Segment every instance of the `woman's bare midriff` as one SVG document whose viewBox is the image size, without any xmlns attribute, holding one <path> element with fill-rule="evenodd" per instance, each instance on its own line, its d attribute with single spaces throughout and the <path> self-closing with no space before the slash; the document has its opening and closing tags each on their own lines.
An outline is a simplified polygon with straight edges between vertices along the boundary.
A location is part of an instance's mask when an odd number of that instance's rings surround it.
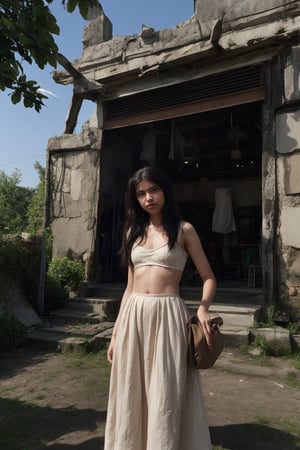
<svg viewBox="0 0 300 450">
<path fill-rule="evenodd" d="M 147 294 L 178 294 L 179 290 L 179 286 L 181 278 L 182 273 L 178 270 L 172 269 L 156 266 L 143 266 L 134 269 L 133 284 L 133 292 L 137 292 Z"/>
</svg>

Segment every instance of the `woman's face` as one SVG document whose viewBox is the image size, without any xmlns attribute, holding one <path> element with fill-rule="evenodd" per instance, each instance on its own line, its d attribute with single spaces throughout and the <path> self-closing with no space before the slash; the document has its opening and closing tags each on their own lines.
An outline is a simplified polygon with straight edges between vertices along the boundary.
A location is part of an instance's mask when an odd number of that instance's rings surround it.
<svg viewBox="0 0 300 450">
<path fill-rule="evenodd" d="M 138 183 L 136 187 L 136 191 L 137 199 L 142 209 L 147 212 L 151 215 L 156 215 L 161 214 L 165 203 L 165 196 L 163 191 L 158 185 L 150 181 L 144 180 Z"/>
</svg>

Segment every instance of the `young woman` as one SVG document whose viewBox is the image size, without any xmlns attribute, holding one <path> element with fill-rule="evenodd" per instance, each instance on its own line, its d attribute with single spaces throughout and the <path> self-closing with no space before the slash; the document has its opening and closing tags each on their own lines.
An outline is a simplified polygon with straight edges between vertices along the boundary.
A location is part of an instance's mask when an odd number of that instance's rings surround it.
<svg viewBox="0 0 300 450">
<path fill-rule="evenodd" d="M 104 450 L 209 450 L 211 446 L 201 391 L 199 372 L 187 365 L 187 323 L 189 315 L 185 305 L 179 294 L 179 285 L 188 254 L 192 259 L 203 282 L 202 298 L 197 313 L 203 326 L 207 343 L 211 346 L 211 334 L 208 310 L 215 294 L 216 282 L 195 229 L 190 223 L 180 221 L 177 207 L 170 184 L 159 170 L 149 167 L 138 170 L 129 181 L 126 197 L 126 208 L 127 216 L 121 253 L 124 261 L 128 266 L 128 283 L 122 299 L 120 311 L 116 321 L 108 351 L 108 359 L 112 365 Z"/>
</svg>

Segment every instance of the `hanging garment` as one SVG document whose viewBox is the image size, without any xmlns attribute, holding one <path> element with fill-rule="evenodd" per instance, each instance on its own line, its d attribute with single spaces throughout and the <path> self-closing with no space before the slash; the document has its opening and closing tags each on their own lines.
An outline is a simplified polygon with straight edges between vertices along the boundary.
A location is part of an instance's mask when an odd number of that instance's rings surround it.
<svg viewBox="0 0 300 450">
<path fill-rule="evenodd" d="M 155 167 L 156 165 L 156 140 L 157 132 L 154 130 L 150 129 L 145 135 L 143 139 L 142 148 L 142 150 L 140 154 L 140 160 L 149 165 Z"/>
<path fill-rule="evenodd" d="M 212 231 L 224 234 L 227 234 L 236 231 L 236 226 L 234 218 L 233 211 L 231 195 L 230 189 L 226 188 L 217 188 L 215 192 L 215 206 L 213 214 L 212 223 Z"/>
</svg>

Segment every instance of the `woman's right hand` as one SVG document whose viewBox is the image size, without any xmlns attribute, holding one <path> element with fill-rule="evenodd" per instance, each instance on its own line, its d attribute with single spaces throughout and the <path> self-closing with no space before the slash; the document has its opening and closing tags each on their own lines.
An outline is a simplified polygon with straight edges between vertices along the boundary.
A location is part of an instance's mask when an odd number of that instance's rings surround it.
<svg viewBox="0 0 300 450">
<path fill-rule="evenodd" d="M 113 357 L 113 353 L 115 341 L 115 337 L 116 336 L 112 335 L 111 339 L 107 353 L 107 358 L 110 364 L 112 364 Z"/>
</svg>

